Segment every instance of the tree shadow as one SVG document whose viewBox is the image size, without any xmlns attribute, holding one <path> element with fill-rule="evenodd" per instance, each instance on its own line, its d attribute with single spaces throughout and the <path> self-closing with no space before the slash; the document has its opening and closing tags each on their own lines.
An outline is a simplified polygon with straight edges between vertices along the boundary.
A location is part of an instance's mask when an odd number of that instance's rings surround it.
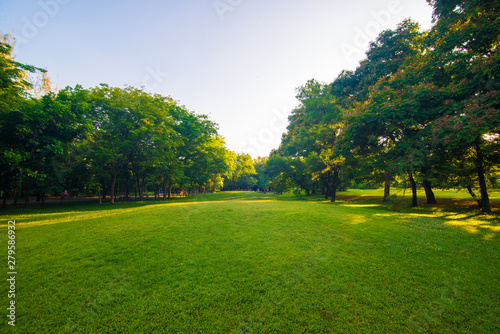
<svg viewBox="0 0 500 334">
<path fill-rule="evenodd" d="M 461 206 L 456 207 L 435 207 L 433 211 L 439 218 L 443 219 L 445 225 L 455 227 L 472 234 L 476 234 L 487 240 L 499 237 L 500 235 L 500 216 L 498 212 L 499 211 L 489 214 L 482 213 L 478 208 L 472 209 Z"/>
</svg>

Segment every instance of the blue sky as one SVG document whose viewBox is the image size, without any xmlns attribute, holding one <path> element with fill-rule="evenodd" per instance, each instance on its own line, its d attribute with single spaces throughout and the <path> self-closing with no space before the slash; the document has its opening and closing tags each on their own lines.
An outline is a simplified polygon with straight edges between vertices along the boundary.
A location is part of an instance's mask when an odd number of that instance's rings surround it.
<svg viewBox="0 0 500 334">
<path fill-rule="evenodd" d="M 54 83 L 60 88 L 80 84 L 88 88 L 103 83 L 119 87 L 126 85 L 144 86 L 145 90 L 171 96 L 192 111 L 207 115 L 219 125 L 219 133 L 224 136 L 229 149 L 250 154 L 254 157 L 267 155 L 271 149 L 278 147 L 282 133 L 286 127 L 286 117 L 297 104 L 295 89 L 313 78 L 323 82 L 332 82 L 343 69 L 353 69 L 363 57 L 369 43 L 384 29 L 395 28 L 398 23 L 409 17 L 426 29 L 430 28 L 432 9 L 424 0 L 353 0 L 349 1 L 325 0 L 187 0 L 183 1 L 133 0 L 0 0 L 0 33 L 11 33 L 17 40 L 15 51 L 17 61 L 45 68 Z"/>
</svg>

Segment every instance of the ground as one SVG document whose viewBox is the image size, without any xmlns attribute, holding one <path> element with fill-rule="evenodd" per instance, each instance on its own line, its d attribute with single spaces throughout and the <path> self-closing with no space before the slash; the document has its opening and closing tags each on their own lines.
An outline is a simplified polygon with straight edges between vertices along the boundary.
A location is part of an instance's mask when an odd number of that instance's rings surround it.
<svg viewBox="0 0 500 334">
<path fill-rule="evenodd" d="M 16 220 L 16 327 L 9 326 L 5 316 L 0 328 L 16 333 L 76 332 L 87 333 L 117 332 L 132 333 L 338 333 L 398 332 L 403 333 L 485 333 L 500 332 L 500 220 L 498 215 L 484 215 L 470 208 L 424 207 L 413 209 L 382 204 L 380 199 L 344 199 L 332 204 L 319 197 L 303 197 L 257 193 L 232 192 L 205 195 L 162 202 L 123 203 L 99 205 L 85 202 L 33 207 L 30 211 L 10 208 L 1 211 L 2 223 L 1 235 L 7 253 L 7 221 Z M 7 286 L 2 286 L 2 304 L 7 307 Z M 360 195 L 346 193 L 340 196 Z"/>
</svg>

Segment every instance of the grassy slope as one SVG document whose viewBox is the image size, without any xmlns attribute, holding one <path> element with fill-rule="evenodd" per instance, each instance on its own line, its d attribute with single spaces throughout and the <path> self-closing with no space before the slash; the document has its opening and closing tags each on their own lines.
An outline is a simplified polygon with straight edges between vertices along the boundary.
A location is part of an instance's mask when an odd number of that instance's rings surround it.
<svg viewBox="0 0 500 334">
<path fill-rule="evenodd" d="M 165 332 L 205 333 L 388 332 L 492 333 L 500 331 L 500 223 L 498 217 L 459 212 L 420 210 L 404 213 L 391 212 L 370 204 L 344 202 L 333 204 L 315 198 L 303 200 L 292 197 L 250 193 L 223 193 L 170 202 L 166 204 L 138 203 L 120 203 L 113 207 L 108 205 L 56 206 L 25 211 L 3 211 L 1 239 L 6 247 L 6 225 L 8 218 L 17 220 L 17 324 L 14 333 L 75 332 L 89 333 L 116 332 L 142 333 Z M 2 305 L 7 303 L 7 286 L 1 285 Z M 6 326 L 6 320 L 0 326 L 0 333 Z"/>
</svg>

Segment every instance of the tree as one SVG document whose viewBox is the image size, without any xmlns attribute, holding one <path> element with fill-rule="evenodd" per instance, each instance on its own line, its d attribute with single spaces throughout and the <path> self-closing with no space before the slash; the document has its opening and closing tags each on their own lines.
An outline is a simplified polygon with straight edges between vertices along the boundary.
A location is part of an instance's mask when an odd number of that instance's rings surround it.
<svg viewBox="0 0 500 334">
<path fill-rule="evenodd" d="M 290 159 L 281 156 L 275 151 L 271 152 L 270 156 L 265 166 L 264 173 L 265 177 L 270 180 L 270 185 L 274 192 L 278 194 L 281 194 L 286 191 L 293 187 L 292 174 L 293 173 L 290 162 L 289 163 Z"/>
<path fill-rule="evenodd" d="M 428 2 L 433 5 L 436 23 L 429 36 L 429 43 L 432 47 L 424 59 L 423 68 L 427 75 L 422 79 L 435 85 L 448 97 L 443 105 L 445 112 L 432 123 L 432 130 L 436 138 L 435 146 L 454 152 L 448 156 L 459 157 L 463 159 L 472 158 L 475 167 L 476 181 L 480 190 L 480 197 L 478 201 L 483 212 L 491 212 L 486 181 L 486 176 L 489 157 L 485 151 L 498 151 L 497 142 L 488 140 L 500 132 L 500 114 L 498 110 L 500 104 L 498 79 L 500 72 L 499 51 L 500 9 L 496 1 L 450 1 L 436 0 Z M 475 154 L 467 154 L 471 149 Z"/>
<path fill-rule="evenodd" d="M 268 157 L 258 157 L 258 158 L 254 160 L 254 164 L 257 175 L 257 189 L 264 191 L 270 191 L 270 179 L 265 175 L 265 171 L 266 165 L 269 159 Z"/>
<path fill-rule="evenodd" d="M 24 112 L 30 103 L 27 91 L 31 88 L 31 84 L 26 80 L 27 73 L 44 72 L 44 70 L 33 66 L 20 63 L 14 60 L 12 53 L 12 46 L 8 35 L 0 36 L 0 132 L 3 136 L 0 136 L 0 187 L 3 193 L 3 205 L 5 205 L 8 192 L 19 187 L 20 180 L 35 174 L 28 167 L 33 167 L 26 164 L 29 154 L 18 140 L 19 131 L 17 131 L 19 123 L 23 121 Z"/>
<path fill-rule="evenodd" d="M 418 25 L 410 20 L 404 20 L 396 29 L 382 32 L 376 40 L 370 44 L 366 59 L 362 61 L 354 73 L 341 75 L 332 85 L 332 91 L 342 97 L 345 108 L 349 110 L 346 114 L 346 124 L 339 142 L 340 150 L 346 158 L 346 164 L 353 167 L 353 171 L 359 171 L 358 175 L 379 173 L 384 178 L 384 200 L 388 199 L 391 176 L 398 172 L 407 172 L 413 189 L 412 205 L 416 205 L 416 184 L 413 178 L 414 170 L 420 168 L 421 159 L 415 159 L 415 154 L 422 156 L 417 136 L 418 123 L 415 118 L 422 112 L 413 100 L 414 96 L 411 91 L 405 91 L 408 81 L 400 77 L 407 72 L 402 69 L 421 52 L 423 40 Z"/>
<path fill-rule="evenodd" d="M 243 153 L 238 154 L 233 154 L 233 160 L 230 165 L 231 165 L 230 179 L 231 185 L 225 188 L 231 188 L 232 190 L 243 189 L 250 189 L 254 187 L 257 183 L 254 177 L 256 174 L 254 163 L 250 155 Z"/>
<path fill-rule="evenodd" d="M 284 135 L 278 153 L 289 158 L 292 169 L 288 178 L 294 185 L 303 189 L 308 193 L 318 187 L 318 182 L 322 182 L 325 187 L 325 193 L 327 197 L 332 196 L 332 200 L 335 200 L 336 188 L 338 184 L 342 158 L 336 148 L 338 136 L 341 134 L 344 111 L 336 96 L 332 95 L 330 86 L 322 84 L 313 79 L 308 81 L 304 86 L 298 88 L 296 97 L 300 101 L 300 105 L 292 111 L 292 115 L 289 117 L 290 123 Z"/>
<path fill-rule="evenodd" d="M 95 124 L 95 129 L 92 134 L 93 149 L 92 150 L 92 162 L 108 169 L 111 181 L 109 189 L 110 201 L 114 203 L 116 183 L 119 173 L 130 165 L 136 186 L 139 191 L 141 199 L 147 176 L 152 175 L 157 168 L 164 168 L 176 160 L 172 152 L 178 144 L 178 135 L 173 128 L 174 121 L 170 114 L 169 108 L 172 104 L 172 100 L 156 95 L 151 95 L 139 89 L 128 87 L 124 89 L 116 88 L 111 88 L 105 85 L 92 89 Z"/>
<path fill-rule="evenodd" d="M 58 189 L 58 181 L 52 163 L 64 154 L 65 145 L 83 135 L 89 127 L 89 121 L 85 116 L 88 112 L 89 106 L 86 100 L 87 92 L 78 86 L 73 89 L 68 87 L 57 94 L 50 92 L 39 99 L 30 97 L 19 99 L 19 103 L 6 112 L 2 114 L 2 136 L 5 147 L 2 151 L 6 162 L 9 166 L 6 170 L 12 171 L 13 185 L 22 186 L 25 196 L 27 207 L 29 192 L 33 189 L 43 198 L 46 193 Z"/>
</svg>

